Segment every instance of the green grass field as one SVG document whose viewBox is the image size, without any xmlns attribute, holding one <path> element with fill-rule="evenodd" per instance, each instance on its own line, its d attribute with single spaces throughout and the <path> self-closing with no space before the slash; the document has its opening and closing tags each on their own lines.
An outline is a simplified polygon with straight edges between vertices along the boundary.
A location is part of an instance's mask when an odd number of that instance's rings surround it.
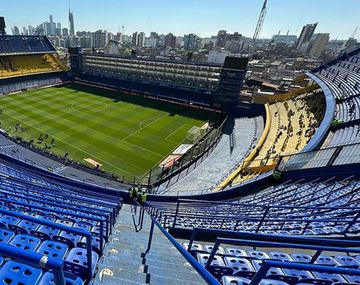
<svg viewBox="0 0 360 285">
<path fill-rule="evenodd" d="M 67 151 L 70 159 L 84 163 L 84 158 L 90 158 L 102 164 L 102 169 L 121 177 L 124 176 L 128 179 L 133 176 L 142 177 L 163 159 L 184 140 L 189 129 L 195 126 L 201 126 L 204 122 L 217 120 L 219 116 L 211 112 L 176 105 L 91 87 L 76 85 L 61 86 L 26 92 L 14 95 L 5 96 L 0 98 L 0 107 L 3 111 L 0 115 L 1 128 L 5 130 L 9 135 L 21 137 L 27 141 L 34 140 L 33 144 L 42 149 L 48 147 L 47 151 L 63 156 Z M 44 139 L 42 142 L 38 140 L 41 133 Z M 50 147 L 53 139 L 55 146 Z"/>
</svg>

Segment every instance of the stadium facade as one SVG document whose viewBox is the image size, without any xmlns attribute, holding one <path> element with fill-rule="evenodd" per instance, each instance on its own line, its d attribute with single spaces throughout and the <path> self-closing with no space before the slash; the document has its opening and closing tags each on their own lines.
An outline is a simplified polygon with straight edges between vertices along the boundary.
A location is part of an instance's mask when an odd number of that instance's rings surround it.
<svg viewBox="0 0 360 285">
<path fill-rule="evenodd" d="M 91 54 L 83 53 L 80 48 L 69 48 L 72 75 L 73 79 L 94 82 L 111 87 L 115 87 L 125 91 L 148 95 L 151 96 L 180 101 L 189 104 L 194 104 L 213 107 L 229 106 L 237 103 L 246 73 L 248 58 L 244 58 L 228 57 L 223 66 L 179 61 L 165 61 L 137 58 L 123 58 L 121 57 L 90 53 Z"/>
</svg>

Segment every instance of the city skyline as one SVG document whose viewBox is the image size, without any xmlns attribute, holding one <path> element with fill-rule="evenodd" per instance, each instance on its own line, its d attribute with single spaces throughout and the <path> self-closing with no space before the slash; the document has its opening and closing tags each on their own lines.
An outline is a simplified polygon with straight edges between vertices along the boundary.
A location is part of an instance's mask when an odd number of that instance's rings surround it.
<svg viewBox="0 0 360 285">
<path fill-rule="evenodd" d="M 202 37 L 209 37 L 217 34 L 219 30 L 226 30 L 230 32 L 239 32 L 248 37 L 252 37 L 263 0 L 256 0 L 249 3 L 243 0 L 238 1 L 228 0 L 226 4 L 219 6 L 218 1 L 208 0 L 198 0 L 195 5 L 190 1 L 186 0 L 181 3 L 173 3 L 165 5 L 165 1 L 158 0 L 151 4 L 145 1 L 138 1 L 136 6 L 127 1 L 119 2 L 112 0 L 105 1 L 95 0 L 86 1 L 86 5 L 78 0 L 71 3 L 71 10 L 74 14 L 75 22 L 75 31 L 95 31 L 101 29 L 115 33 L 120 31 L 123 25 L 125 34 L 131 34 L 137 31 L 143 31 L 148 36 L 151 31 L 166 34 L 171 32 L 175 35 L 183 36 L 188 33 L 194 33 Z M 360 11 L 360 3 L 353 0 L 335 0 L 330 3 L 324 0 L 320 0 L 315 3 L 309 0 L 305 0 L 300 3 L 291 3 L 279 0 L 270 0 L 268 4 L 268 9 L 263 28 L 259 38 L 270 38 L 281 30 L 281 34 L 300 34 L 302 26 L 309 23 L 319 22 L 316 33 L 330 33 L 331 40 L 338 39 L 346 39 L 353 35 L 356 25 L 354 16 Z M 0 13 L 5 16 L 7 27 L 7 33 L 11 35 L 11 28 L 15 25 L 21 30 L 23 26 L 35 25 L 48 20 L 49 15 L 53 15 L 55 22 L 60 22 L 63 27 L 69 27 L 68 14 L 70 5 L 64 1 L 50 5 L 45 0 L 37 0 L 29 2 L 22 0 L 22 7 L 29 12 L 25 14 L 18 13 L 14 14 L 6 11 L 13 11 L 18 3 L 8 2 L 3 4 Z M 351 2 L 355 8 L 350 11 L 348 17 L 341 17 L 342 7 L 346 6 L 346 2 Z M 28 13 L 36 7 L 37 13 Z M 321 13 L 326 4 L 326 13 Z M 204 11 L 203 7 L 205 3 L 209 3 Z M 217 4 L 217 10 L 210 4 Z M 300 13 L 306 7 L 306 13 Z M 359 33 L 354 37 L 360 39 Z M 297 16 L 291 16 L 296 12 Z M 142 7 L 140 12 L 138 6 Z M 237 14 L 239 18 L 235 19 Z"/>
</svg>

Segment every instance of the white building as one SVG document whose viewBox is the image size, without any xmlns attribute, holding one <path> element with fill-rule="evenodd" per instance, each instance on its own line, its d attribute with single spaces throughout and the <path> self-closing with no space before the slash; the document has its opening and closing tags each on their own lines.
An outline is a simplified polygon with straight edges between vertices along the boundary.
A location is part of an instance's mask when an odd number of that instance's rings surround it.
<svg viewBox="0 0 360 285">
<path fill-rule="evenodd" d="M 91 47 L 94 48 L 101 48 L 105 47 L 108 43 L 109 41 L 109 37 L 107 31 L 104 31 L 100 30 L 90 34 L 91 42 Z"/>
<path fill-rule="evenodd" d="M 137 46 L 141 47 L 145 46 L 145 34 L 144 32 L 140 32 L 138 35 Z"/>
<path fill-rule="evenodd" d="M 150 37 L 146 39 L 145 44 L 148 47 L 154 48 L 157 47 L 158 43 L 158 38 L 150 36 Z"/>
<path fill-rule="evenodd" d="M 229 51 L 218 51 L 214 50 L 216 51 L 210 51 L 208 57 L 208 63 L 210 63 L 223 64 L 227 56 L 232 56 L 233 54 Z"/>
</svg>

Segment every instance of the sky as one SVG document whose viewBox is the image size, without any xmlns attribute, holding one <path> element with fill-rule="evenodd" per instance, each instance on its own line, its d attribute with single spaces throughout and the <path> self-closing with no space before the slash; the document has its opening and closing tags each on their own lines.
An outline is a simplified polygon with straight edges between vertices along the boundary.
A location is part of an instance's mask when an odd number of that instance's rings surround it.
<svg viewBox="0 0 360 285">
<path fill-rule="evenodd" d="M 124 33 L 129 34 L 136 31 L 144 31 L 148 36 L 151 31 L 166 34 L 170 32 L 176 35 L 183 35 L 189 33 L 194 33 L 202 37 L 206 37 L 217 34 L 218 30 L 237 31 L 246 36 L 252 37 L 261 8 L 264 0 L 135 0 L 71 0 L 71 9 L 74 13 L 75 31 L 95 31 L 101 29 L 116 33 L 124 26 Z M 331 39 L 347 39 L 352 35 L 356 27 L 360 25 L 360 0 L 268 0 L 267 12 L 260 38 L 269 38 L 278 32 L 299 35 L 302 26 L 308 23 L 319 22 L 316 32 L 323 32 L 330 33 Z M 31 25 L 35 26 L 40 23 L 49 20 L 49 15 L 52 14 L 55 22 L 60 22 L 63 27 L 68 27 L 68 18 L 69 2 L 65 0 L 1 0 L 0 15 L 5 17 L 7 28 L 7 33 L 11 34 L 11 27 L 15 25 L 21 27 Z M 360 39 L 360 28 L 354 38 Z"/>
</svg>

